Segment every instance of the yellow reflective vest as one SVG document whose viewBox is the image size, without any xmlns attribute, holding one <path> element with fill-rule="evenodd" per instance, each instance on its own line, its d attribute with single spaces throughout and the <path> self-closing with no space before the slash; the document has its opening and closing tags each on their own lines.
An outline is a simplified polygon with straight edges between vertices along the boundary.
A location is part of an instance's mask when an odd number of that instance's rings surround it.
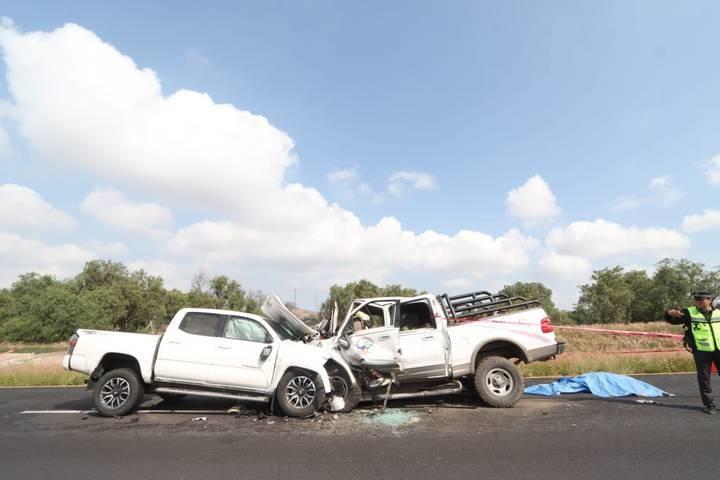
<svg viewBox="0 0 720 480">
<path fill-rule="evenodd" d="M 709 321 L 700 310 L 693 306 L 688 308 L 691 319 L 691 331 L 695 342 L 695 346 L 698 351 L 709 352 L 717 351 L 720 344 L 720 310 L 712 310 L 712 314 Z"/>
</svg>

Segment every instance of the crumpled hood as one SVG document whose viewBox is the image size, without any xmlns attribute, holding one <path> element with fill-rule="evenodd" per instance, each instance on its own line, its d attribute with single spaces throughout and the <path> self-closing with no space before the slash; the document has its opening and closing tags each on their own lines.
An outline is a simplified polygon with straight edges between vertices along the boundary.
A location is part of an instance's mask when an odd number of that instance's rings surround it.
<svg viewBox="0 0 720 480">
<path fill-rule="evenodd" d="M 270 319 L 282 325 L 289 330 L 297 334 L 297 336 L 309 335 L 314 336 L 317 332 L 305 324 L 286 307 L 280 298 L 276 295 L 269 295 L 265 300 L 261 308 L 262 312 Z"/>
</svg>

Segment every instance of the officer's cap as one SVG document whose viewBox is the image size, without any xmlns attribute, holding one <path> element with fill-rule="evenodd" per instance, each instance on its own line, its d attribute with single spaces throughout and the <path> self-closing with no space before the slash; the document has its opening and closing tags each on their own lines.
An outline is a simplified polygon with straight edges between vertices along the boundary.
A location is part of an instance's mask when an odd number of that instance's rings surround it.
<svg viewBox="0 0 720 480">
<path fill-rule="evenodd" d="M 705 290 L 697 290 L 692 292 L 692 297 L 696 299 L 701 298 L 713 298 L 714 296 L 709 291 Z"/>
</svg>

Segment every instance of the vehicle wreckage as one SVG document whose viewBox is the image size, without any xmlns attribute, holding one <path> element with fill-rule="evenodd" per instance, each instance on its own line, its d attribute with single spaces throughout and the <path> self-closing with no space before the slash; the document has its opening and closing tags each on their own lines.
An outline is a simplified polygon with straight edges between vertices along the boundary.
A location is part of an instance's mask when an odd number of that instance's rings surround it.
<svg viewBox="0 0 720 480">
<path fill-rule="evenodd" d="M 338 412 L 349 412 L 362 401 L 375 401 L 460 393 L 465 387 L 476 392 L 481 401 L 492 407 L 513 407 L 523 393 L 524 381 L 517 364 L 550 359 L 564 351 L 564 344 L 556 339 L 551 321 L 538 301 L 480 291 L 455 296 L 426 294 L 413 297 L 385 297 L 354 300 L 341 322 L 337 318 L 337 304 L 331 317 L 313 329 L 296 317 L 277 296 L 268 296 L 261 309 L 266 317 L 226 310 L 188 308 L 178 311 L 162 336 L 80 329 L 71 337 L 69 350 L 62 363 L 65 369 L 89 374 L 88 389 L 94 390 L 93 401 L 100 415 L 122 416 L 137 408 L 145 393 L 155 393 L 166 399 L 190 395 L 235 399 L 240 402 L 261 402 L 275 406 L 287 416 L 304 417 L 322 408 Z"/>
</svg>

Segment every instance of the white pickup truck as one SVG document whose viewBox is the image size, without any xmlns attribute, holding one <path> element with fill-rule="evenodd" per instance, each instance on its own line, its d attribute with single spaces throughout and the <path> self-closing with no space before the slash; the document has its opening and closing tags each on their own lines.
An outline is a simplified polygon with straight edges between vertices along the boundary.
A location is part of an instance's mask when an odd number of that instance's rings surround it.
<svg viewBox="0 0 720 480">
<path fill-rule="evenodd" d="M 106 416 L 120 416 L 129 413 L 142 401 L 144 393 L 156 393 L 165 398 L 193 395 L 227 398 L 243 401 L 274 403 L 288 416 L 301 417 L 311 414 L 322 406 L 332 389 L 330 375 L 352 376 L 339 353 L 305 341 L 313 335 L 313 330 L 288 324 L 284 319 L 274 320 L 246 313 L 211 309 L 182 309 L 175 315 L 162 336 L 80 329 L 71 337 L 69 350 L 63 361 L 64 369 L 89 374 L 88 387 L 94 389 L 94 404 L 99 413 Z"/>
<path fill-rule="evenodd" d="M 336 314 L 322 327 L 315 341 L 323 346 L 323 351 L 338 351 L 352 370 L 353 376 L 348 378 L 342 370 L 332 377 L 333 392 L 345 402 L 340 411 L 349 411 L 361 400 L 395 399 L 456 393 L 468 388 L 476 392 L 484 403 L 493 407 L 510 407 L 516 404 L 523 392 L 524 380 L 517 364 L 550 359 L 563 352 L 565 344 L 556 340 L 551 321 L 539 302 L 480 291 L 454 296 L 442 295 L 437 297 L 427 294 L 414 297 L 393 297 L 360 299 L 353 301 L 343 321 L 338 323 Z M 262 309 L 270 318 L 301 329 L 304 325 L 283 306 L 277 297 L 269 297 Z"/>
</svg>

